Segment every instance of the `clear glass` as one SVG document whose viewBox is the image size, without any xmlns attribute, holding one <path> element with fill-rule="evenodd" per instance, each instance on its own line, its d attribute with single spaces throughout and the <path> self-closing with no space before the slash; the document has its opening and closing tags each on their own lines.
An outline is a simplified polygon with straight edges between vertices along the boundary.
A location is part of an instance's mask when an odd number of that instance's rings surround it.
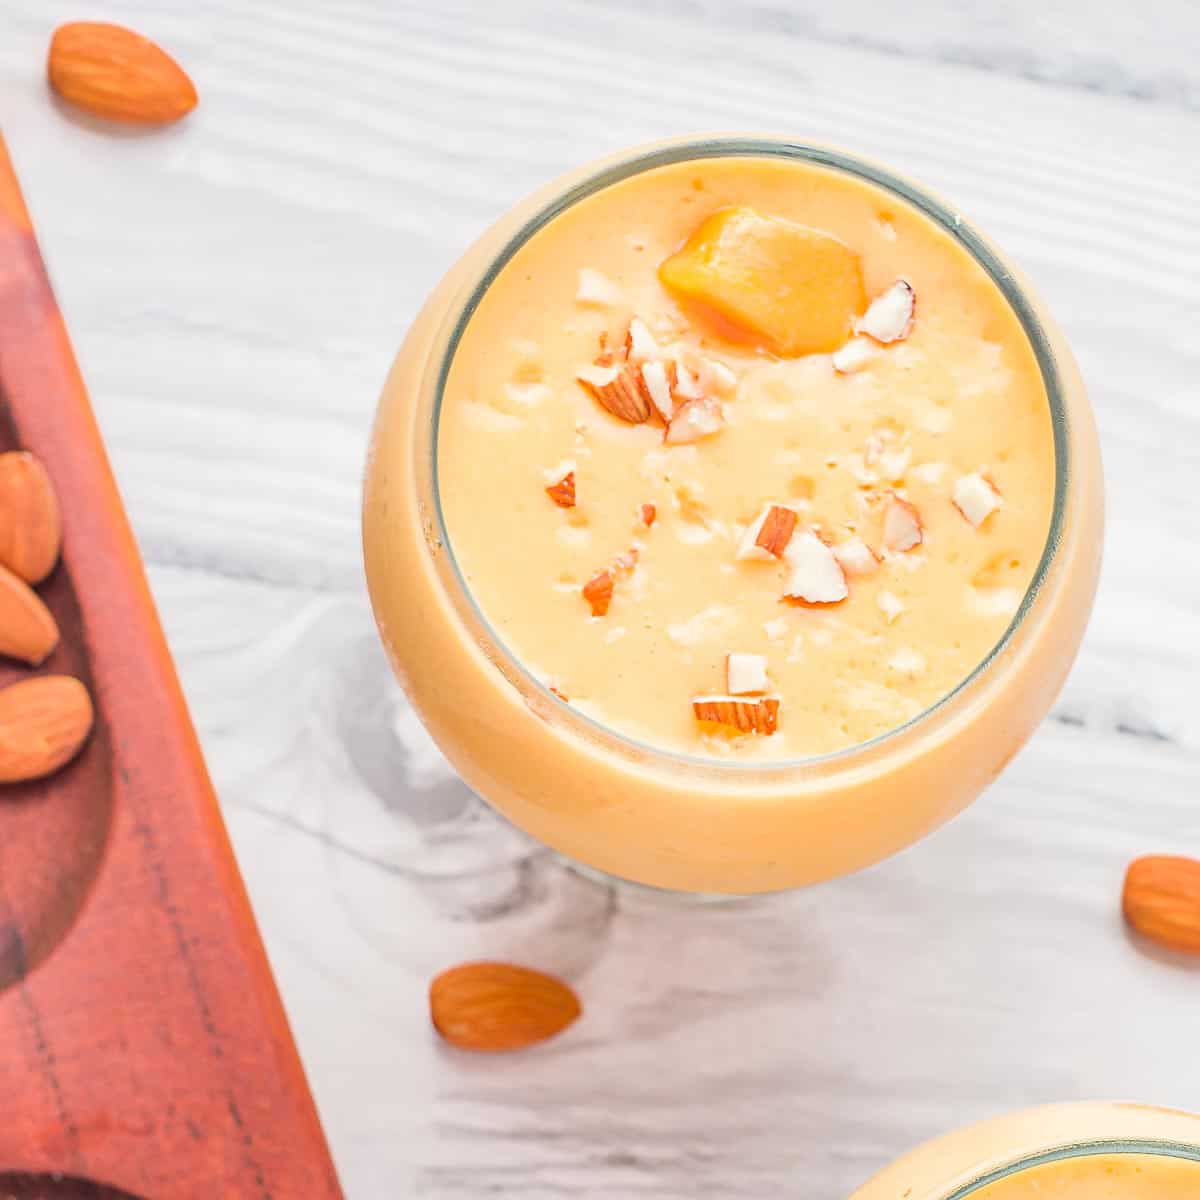
<svg viewBox="0 0 1200 1200">
<path fill-rule="evenodd" d="M 851 1200 L 895 1200 L 899 1195 L 911 1200 L 967 1200 L 992 1185 L 1048 1165 L 1071 1160 L 1113 1156 L 1146 1156 L 1196 1164 L 1200 1173 L 1200 1117 L 1188 1113 L 1139 1105 L 1076 1103 L 1029 1110 L 961 1129 L 922 1145 L 882 1171 L 855 1193 Z M 1198 1172 L 1196 1194 L 1200 1194 L 1200 1176 Z"/>
<path fill-rule="evenodd" d="M 948 1194 L 944 1200 L 964 1200 L 995 1183 L 1050 1164 L 1081 1158 L 1121 1155 L 1160 1157 L 1200 1163 L 1200 1146 L 1173 1142 L 1123 1139 L 1119 1140 L 1101 1140 L 1053 1148 L 992 1170 Z"/>
<path fill-rule="evenodd" d="M 568 176 L 519 206 L 470 249 L 430 300 L 397 359 L 382 399 L 368 467 L 364 507 L 364 538 L 368 576 L 380 630 L 404 688 L 448 757 L 482 796 L 534 837 L 596 869 L 654 886 L 713 892 L 765 891 L 811 882 L 863 866 L 908 844 L 969 802 L 1029 735 L 1062 682 L 1086 623 L 1098 569 L 1101 535 L 1101 477 L 1093 421 L 1076 367 L 1056 327 L 1009 262 L 953 208 L 886 169 L 832 149 L 772 138 L 707 138 L 679 141 L 630 152 Z M 1017 314 L 1039 363 L 1051 408 L 1056 457 L 1055 503 L 1049 535 L 1037 572 L 1008 630 L 983 662 L 957 688 L 911 721 L 867 743 L 826 756 L 794 762 L 741 764 L 688 757 L 625 738 L 559 701 L 512 656 L 477 607 L 458 569 L 442 520 L 437 473 L 437 434 L 442 392 L 456 346 L 480 299 L 518 248 L 568 206 L 635 173 L 685 160 L 761 156 L 794 158 L 852 174 L 915 208 L 951 234 L 989 274 Z M 604 802 L 580 812 L 578 788 L 591 788 Z M 746 804 L 759 805 L 747 829 Z"/>
</svg>

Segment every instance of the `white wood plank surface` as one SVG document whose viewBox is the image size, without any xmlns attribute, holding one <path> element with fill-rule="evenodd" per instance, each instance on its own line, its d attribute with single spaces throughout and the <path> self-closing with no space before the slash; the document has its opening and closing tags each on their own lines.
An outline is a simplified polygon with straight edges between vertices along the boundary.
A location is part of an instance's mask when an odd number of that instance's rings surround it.
<svg viewBox="0 0 1200 1200">
<path fill-rule="evenodd" d="M 1139 851 L 1200 851 L 1200 569 L 1196 564 L 1200 459 L 1200 9 L 1189 0 L 1129 4 L 867 0 L 835 11 L 812 0 L 530 0 L 422 3 L 207 0 L 0 0 L 0 113 L 107 439 L 348 1194 L 351 1198 L 771 1197 L 836 1200 L 915 1141 L 964 1121 L 1039 1100 L 1113 1096 L 1200 1109 L 1200 970 L 1147 953 L 1124 936 L 1115 907 L 1124 863 Z M 1100 418 L 1110 489 L 1108 561 L 1096 616 L 1079 664 L 1052 718 L 1002 779 L 972 811 L 913 850 L 860 876 L 784 898 L 706 907 L 619 893 L 576 876 L 486 815 L 450 774 L 391 685 L 365 606 L 356 522 L 361 463 L 372 407 L 392 355 L 427 290 L 481 226 L 549 175 L 625 143 L 705 127 L 779 129 L 881 156 L 950 196 L 1021 259 L 1059 314 L 1080 356 Z M 180 128 L 118 137 L 53 105 L 41 77 L 53 25 L 83 15 L 123 21 L 167 44 L 197 78 L 202 107 Z M 586 1001 L 587 1017 L 557 1044 L 507 1059 L 469 1060 L 434 1045 L 425 1018 L 425 984 L 435 969 L 473 953 L 517 957 L 570 975 Z"/>
</svg>

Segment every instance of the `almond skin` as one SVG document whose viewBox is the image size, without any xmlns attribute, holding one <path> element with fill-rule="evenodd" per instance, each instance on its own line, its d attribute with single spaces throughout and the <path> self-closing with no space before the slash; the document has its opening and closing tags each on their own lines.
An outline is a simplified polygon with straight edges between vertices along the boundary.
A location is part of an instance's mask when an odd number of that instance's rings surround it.
<svg viewBox="0 0 1200 1200">
<path fill-rule="evenodd" d="M 148 124 L 165 124 L 179 119 L 196 107 L 198 97 L 191 79 L 175 61 L 156 44 L 126 28 L 108 23 L 74 22 L 59 26 L 51 41 L 48 60 L 48 76 L 51 87 L 66 100 L 95 115 L 106 118 Z"/>
<path fill-rule="evenodd" d="M 1180 856 L 1145 856 L 1134 861 L 1127 870 L 1123 893 L 1123 912 L 1128 923 L 1140 934 L 1172 950 L 1200 954 L 1200 861 Z"/>
<path fill-rule="evenodd" d="M 26 452 L 15 451 L 0 454 L 0 563 L 27 582 L 35 585 L 47 577 L 57 562 L 61 547 L 61 516 L 55 492 L 45 468 L 37 458 Z"/>
<path fill-rule="evenodd" d="M 579 1017 L 582 1010 L 578 998 L 566 984 L 541 972 L 509 964 L 482 961 L 464 964 L 442 972 L 431 982 L 429 996 L 431 1017 L 434 1027 L 447 1042 L 462 1049 L 489 1052 L 517 1050 L 545 1040 L 561 1032 Z"/>
<path fill-rule="evenodd" d="M 0 691 L 0 783 L 24 782 L 42 778 L 58 770 L 78 754 L 91 730 L 94 718 L 93 709 L 87 689 L 79 680 L 69 676 L 42 676 L 21 681 Z"/>
<path fill-rule="evenodd" d="M 584 586 L 582 590 L 583 597 L 590 604 L 592 611 L 592 615 L 598 617 L 606 615 L 610 606 L 614 590 L 614 581 L 612 573 L 605 569 L 592 577 Z"/>
<path fill-rule="evenodd" d="M 573 508 L 576 504 L 576 482 L 575 473 L 572 469 L 557 482 L 543 489 L 556 505 L 562 508 Z"/>
<path fill-rule="evenodd" d="M 59 631 L 54 618 L 41 600 L 24 581 L 5 567 L 0 566 L 0 654 L 20 660 L 32 666 L 40 665 L 58 645 Z"/>
</svg>

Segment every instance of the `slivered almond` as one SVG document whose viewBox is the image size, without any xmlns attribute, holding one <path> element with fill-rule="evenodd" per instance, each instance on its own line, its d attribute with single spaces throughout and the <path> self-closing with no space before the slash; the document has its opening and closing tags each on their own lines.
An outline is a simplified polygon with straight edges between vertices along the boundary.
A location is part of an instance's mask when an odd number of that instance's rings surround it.
<svg viewBox="0 0 1200 1200">
<path fill-rule="evenodd" d="M 32 666 L 37 666 L 45 660 L 58 644 L 59 632 L 55 619 L 42 601 L 22 579 L 4 567 L 0 567 L 0 654 L 18 659 Z"/>
<path fill-rule="evenodd" d="M 650 503 L 645 503 L 640 506 L 640 521 L 648 528 L 652 526 L 656 520 L 657 510 L 655 505 Z"/>
<path fill-rule="evenodd" d="M 15 451 L 0 454 L 0 563 L 31 584 L 39 583 L 52 571 L 58 559 L 61 546 L 61 518 L 55 491 L 45 468 L 37 458 L 26 452 Z"/>
<path fill-rule="evenodd" d="M 652 403 L 640 371 L 630 363 L 606 365 L 593 364 L 578 371 L 576 378 L 610 414 L 627 423 L 640 424 L 648 420 L 652 411 Z"/>
<path fill-rule="evenodd" d="M 430 984 L 429 1001 L 432 1024 L 444 1040 L 461 1049 L 488 1052 L 516 1050 L 541 1042 L 563 1031 L 581 1015 L 582 1007 L 576 995 L 566 984 L 549 975 L 528 968 L 497 962 L 472 962 L 441 972 Z"/>
<path fill-rule="evenodd" d="M 614 579 L 612 573 L 608 570 L 603 570 L 591 578 L 583 587 L 582 594 L 591 607 L 593 616 L 599 617 L 607 614 L 611 603 L 614 589 Z"/>
<path fill-rule="evenodd" d="M 710 397 L 704 397 L 697 399 L 689 399 L 676 410 L 669 423 L 663 439 L 668 444 L 684 444 L 693 443 L 716 434 L 724 427 L 724 414 L 720 402 Z"/>
<path fill-rule="evenodd" d="M 748 698 L 729 695 L 713 695 L 694 698 L 692 702 L 694 716 L 699 721 L 717 724 L 746 733 L 772 735 L 777 731 L 780 702 L 777 697 Z"/>
<path fill-rule="evenodd" d="M 873 300 L 862 317 L 856 323 L 856 332 L 866 334 L 882 344 L 889 344 L 907 337 L 912 328 L 915 303 L 915 294 L 911 285 L 904 279 L 899 279 Z"/>
<path fill-rule="evenodd" d="M 908 551 L 923 542 L 923 525 L 918 510 L 909 502 L 893 494 L 889 499 L 883 518 L 883 542 L 888 550 L 899 552 Z"/>
<path fill-rule="evenodd" d="M 972 473 L 960 478 L 955 484 L 952 497 L 955 505 L 964 518 L 976 528 L 980 527 L 995 510 L 1000 507 L 1001 497 L 991 482 L 981 473 Z"/>
<path fill-rule="evenodd" d="M 791 568 L 784 595 L 787 599 L 798 600 L 811 604 L 827 604 L 840 602 L 848 596 L 848 590 L 844 571 L 833 551 L 816 532 L 807 530 L 792 539 L 784 555 Z"/>
<path fill-rule="evenodd" d="M 76 756 L 86 741 L 93 724 L 93 708 L 86 686 L 71 676 L 41 676 L 20 681 L 0 690 L 0 783 L 24 782 L 42 778 L 58 770 Z"/>
<path fill-rule="evenodd" d="M 878 569 L 880 559 L 866 542 L 858 537 L 853 537 L 831 548 L 846 574 L 853 576 L 864 576 L 872 574 Z"/>
<path fill-rule="evenodd" d="M 575 471 L 571 470 L 555 483 L 548 486 L 544 489 L 553 502 L 559 507 L 567 509 L 574 507 L 576 503 Z"/>
<path fill-rule="evenodd" d="M 768 687 L 767 660 L 764 655 L 748 653 L 728 653 L 726 661 L 727 692 L 736 696 L 765 692 Z"/>
</svg>

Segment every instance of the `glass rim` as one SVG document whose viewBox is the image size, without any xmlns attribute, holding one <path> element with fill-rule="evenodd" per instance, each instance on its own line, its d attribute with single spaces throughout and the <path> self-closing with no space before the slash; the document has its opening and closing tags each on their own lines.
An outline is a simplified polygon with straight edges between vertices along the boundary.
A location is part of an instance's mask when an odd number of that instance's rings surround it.
<svg viewBox="0 0 1200 1200">
<path fill-rule="evenodd" d="M 868 160 L 832 147 L 783 137 L 714 135 L 685 138 L 633 150 L 602 163 L 562 189 L 521 224 L 454 298 L 433 339 L 431 355 L 422 380 L 422 405 L 429 403 L 428 441 L 423 448 L 432 491 L 432 518 L 437 546 L 443 550 L 461 605 L 487 636 L 489 659 L 503 660 L 505 677 L 516 686 L 528 688 L 591 742 L 603 744 L 620 753 L 691 770 L 714 771 L 723 777 L 785 775 L 855 765 L 866 755 L 889 748 L 951 713 L 956 702 L 992 676 L 994 667 L 1025 625 L 1058 558 L 1071 488 L 1070 425 L 1067 396 L 1051 339 L 1032 300 L 1000 254 L 959 213 L 916 184 Z M 545 227 L 572 206 L 634 175 L 688 161 L 737 157 L 797 160 L 847 174 L 906 201 L 964 248 L 1001 293 L 1019 323 L 1037 363 L 1050 411 L 1055 461 L 1055 489 L 1050 523 L 1039 564 L 1008 626 L 982 660 L 950 690 L 908 720 L 868 740 L 831 752 L 799 758 L 745 762 L 688 754 L 639 740 L 566 704 L 524 665 L 482 610 L 462 572 L 444 517 L 439 476 L 439 435 L 446 383 L 465 330 L 492 284 L 520 250 Z"/>
<path fill-rule="evenodd" d="M 1039 1167 L 1075 1159 L 1113 1155 L 1161 1157 L 1200 1164 L 1200 1145 L 1167 1139 L 1127 1139 L 1107 1138 L 1080 1141 L 1035 1152 L 993 1168 L 944 1194 L 941 1200 L 966 1200 L 990 1185 Z"/>
</svg>

